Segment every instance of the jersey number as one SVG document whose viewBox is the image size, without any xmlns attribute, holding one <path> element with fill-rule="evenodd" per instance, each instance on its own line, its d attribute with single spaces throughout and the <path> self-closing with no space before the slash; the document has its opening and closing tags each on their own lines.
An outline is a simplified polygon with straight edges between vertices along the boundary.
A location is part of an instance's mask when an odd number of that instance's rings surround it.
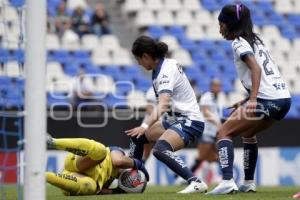
<svg viewBox="0 0 300 200">
<path fill-rule="evenodd" d="M 259 56 L 261 57 L 263 56 L 264 58 L 263 67 L 266 75 L 270 75 L 274 74 L 273 70 L 271 68 L 269 69 L 268 70 L 267 65 L 270 61 L 273 62 L 268 52 L 265 52 L 262 50 L 259 51 Z"/>
</svg>

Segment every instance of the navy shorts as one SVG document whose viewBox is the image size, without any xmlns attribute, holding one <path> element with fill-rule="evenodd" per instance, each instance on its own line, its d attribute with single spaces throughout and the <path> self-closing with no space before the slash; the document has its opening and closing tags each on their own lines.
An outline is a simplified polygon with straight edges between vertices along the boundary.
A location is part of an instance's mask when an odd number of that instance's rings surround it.
<svg viewBox="0 0 300 200">
<path fill-rule="evenodd" d="M 166 115 L 163 117 L 162 124 L 163 126 L 166 130 L 169 129 L 173 130 L 180 135 L 186 146 L 192 142 L 196 141 L 199 137 L 201 137 L 205 126 L 203 122 L 199 121 L 191 120 L 186 117 L 181 116 L 179 117 L 171 117 Z"/>
<path fill-rule="evenodd" d="M 291 99 L 289 98 L 280 99 L 270 100 L 257 98 L 258 105 L 257 106 L 256 116 L 259 117 L 263 116 L 263 119 L 272 119 L 279 120 L 283 119 L 288 112 L 290 108 L 291 104 Z"/>
<path fill-rule="evenodd" d="M 110 152 L 114 151 L 118 151 L 122 153 L 124 155 L 126 155 L 124 150 L 120 147 L 116 146 L 109 146 Z"/>
</svg>

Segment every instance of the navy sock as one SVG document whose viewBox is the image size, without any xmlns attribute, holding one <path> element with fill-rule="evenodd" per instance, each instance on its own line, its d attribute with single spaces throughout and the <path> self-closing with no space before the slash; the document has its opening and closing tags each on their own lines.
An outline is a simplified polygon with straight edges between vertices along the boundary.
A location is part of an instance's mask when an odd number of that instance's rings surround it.
<svg viewBox="0 0 300 200">
<path fill-rule="evenodd" d="M 220 140 L 217 145 L 218 149 L 219 159 L 222 172 L 223 176 L 223 180 L 229 180 L 233 178 L 233 169 L 234 153 L 233 144 L 231 140 L 224 139 L 226 140 Z"/>
<path fill-rule="evenodd" d="M 257 143 L 250 144 L 248 143 L 244 143 L 244 168 L 245 180 L 254 180 L 254 176 L 256 165 L 258 153 L 258 148 Z"/>
<path fill-rule="evenodd" d="M 144 144 L 147 144 L 148 142 L 147 138 L 146 138 L 145 134 L 143 135 L 139 138 L 138 139 L 134 137 L 130 138 L 130 144 L 129 157 L 135 158 L 139 160 L 142 160 L 144 148 Z"/>
<path fill-rule="evenodd" d="M 196 176 L 195 177 L 191 171 L 188 167 L 179 156 L 174 153 L 172 148 L 170 144 L 167 141 L 163 140 L 158 140 L 153 149 L 153 155 L 159 160 L 164 163 L 177 174 L 187 181 L 189 183 L 193 181 L 197 181 L 200 182 L 200 181 Z"/>
</svg>

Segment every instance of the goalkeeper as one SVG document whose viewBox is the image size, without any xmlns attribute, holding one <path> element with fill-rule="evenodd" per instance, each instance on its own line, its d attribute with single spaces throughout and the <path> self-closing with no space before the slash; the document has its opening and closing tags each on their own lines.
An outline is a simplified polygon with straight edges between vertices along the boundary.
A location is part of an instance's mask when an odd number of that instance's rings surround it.
<svg viewBox="0 0 300 200">
<path fill-rule="evenodd" d="M 142 170 L 145 174 L 148 181 L 149 179 L 148 172 L 141 161 L 127 157 L 124 151 L 119 147 L 106 147 L 102 144 L 93 140 L 81 138 L 55 139 L 48 135 L 47 142 L 48 148 L 53 148 L 58 150 L 62 150 L 70 152 L 66 157 L 64 163 L 64 170 L 60 173 L 46 172 L 46 178 L 47 182 L 61 189 L 65 195 L 84 195 L 107 194 L 125 193 L 120 188 L 112 189 L 108 189 L 113 180 L 118 178 L 122 169 L 132 168 Z"/>
</svg>

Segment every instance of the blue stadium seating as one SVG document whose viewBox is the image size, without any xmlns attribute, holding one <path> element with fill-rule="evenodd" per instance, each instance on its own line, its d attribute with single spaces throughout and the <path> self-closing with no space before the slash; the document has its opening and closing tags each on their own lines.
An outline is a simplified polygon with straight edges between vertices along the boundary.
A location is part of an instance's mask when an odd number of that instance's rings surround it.
<svg viewBox="0 0 300 200">
<path fill-rule="evenodd" d="M 166 33 L 164 28 L 160 26 L 150 26 L 148 29 L 148 31 L 151 37 L 158 39 Z"/>
</svg>

